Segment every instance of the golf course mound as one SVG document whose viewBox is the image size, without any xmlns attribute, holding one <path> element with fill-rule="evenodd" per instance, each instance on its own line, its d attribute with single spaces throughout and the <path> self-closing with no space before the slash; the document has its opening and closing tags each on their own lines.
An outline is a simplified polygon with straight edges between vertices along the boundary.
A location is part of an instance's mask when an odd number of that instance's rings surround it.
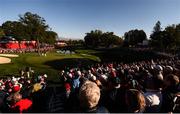
<svg viewBox="0 0 180 114">
<path fill-rule="evenodd" d="M 0 54 L 0 56 L 5 57 L 19 57 L 19 55 L 13 54 Z"/>
<path fill-rule="evenodd" d="M 0 64 L 4 64 L 11 63 L 11 59 L 9 58 L 4 57 L 0 57 Z"/>
</svg>

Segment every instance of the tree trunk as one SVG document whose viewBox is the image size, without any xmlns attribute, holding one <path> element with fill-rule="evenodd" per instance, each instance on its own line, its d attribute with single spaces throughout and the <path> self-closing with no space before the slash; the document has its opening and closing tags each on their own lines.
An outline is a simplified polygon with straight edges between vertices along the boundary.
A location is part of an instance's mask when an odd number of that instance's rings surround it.
<svg viewBox="0 0 180 114">
<path fill-rule="evenodd" d="M 39 39 L 37 37 L 37 45 L 38 53 L 40 56 L 40 50 Z"/>
</svg>

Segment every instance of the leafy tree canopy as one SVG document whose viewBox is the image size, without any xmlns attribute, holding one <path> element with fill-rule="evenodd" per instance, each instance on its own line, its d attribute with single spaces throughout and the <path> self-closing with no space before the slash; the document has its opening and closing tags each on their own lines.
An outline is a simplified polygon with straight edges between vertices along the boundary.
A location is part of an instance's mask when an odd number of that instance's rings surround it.
<svg viewBox="0 0 180 114">
<path fill-rule="evenodd" d="M 100 30 L 95 30 L 93 31 L 92 31 L 88 33 L 86 33 L 86 36 L 84 38 L 86 46 L 91 47 L 100 47 L 100 46 L 104 47 L 108 47 L 112 45 L 118 45 L 122 44 L 122 40 L 123 41 L 119 36 L 113 34 L 115 33 L 111 32 L 103 32 Z"/>
<path fill-rule="evenodd" d="M 2 28 L 6 36 L 11 36 L 15 38 L 20 41 L 21 40 L 25 39 L 26 40 L 37 40 L 37 38 L 40 42 L 49 43 L 54 43 L 57 37 L 57 33 L 54 33 L 56 32 L 48 30 L 50 29 L 44 18 L 38 15 L 39 14 L 34 14 L 30 12 L 26 12 L 25 14 L 21 15 L 19 15 L 19 20 L 17 21 L 7 21 L 2 24 Z"/>
<path fill-rule="evenodd" d="M 128 45 L 134 45 L 132 46 L 139 44 L 137 43 L 142 43 L 143 41 L 143 40 L 147 39 L 146 33 L 142 30 L 140 30 L 134 29 L 136 30 L 131 30 L 125 33 L 124 35 L 125 41 L 124 42 Z"/>
<path fill-rule="evenodd" d="M 151 47 L 152 46 L 156 48 L 167 49 L 177 48 L 180 44 L 180 24 L 175 25 L 175 24 L 167 26 L 167 28 L 166 26 L 164 30 L 159 29 L 162 27 L 160 27 L 160 23 L 159 21 L 155 24 L 154 29 L 154 30 L 150 37 L 151 41 L 150 45 L 151 43 Z"/>
</svg>

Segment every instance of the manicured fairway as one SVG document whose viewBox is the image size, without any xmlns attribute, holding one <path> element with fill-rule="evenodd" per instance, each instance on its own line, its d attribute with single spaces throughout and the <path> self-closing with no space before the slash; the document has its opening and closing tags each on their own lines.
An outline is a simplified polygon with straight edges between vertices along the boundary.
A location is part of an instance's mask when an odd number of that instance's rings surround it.
<svg viewBox="0 0 180 114">
<path fill-rule="evenodd" d="M 47 74 L 49 79 L 52 80 L 57 79 L 58 75 L 58 71 L 66 66 L 75 66 L 80 63 L 87 65 L 94 61 L 99 61 L 99 58 L 95 56 L 87 54 L 80 53 L 76 54 L 60 54 L 55 52 L 51 52 L 46 54 L 48 55 L 46 56 L 40 56 L 36 53 L 19 54 L 19 57 L 15 58 L 11 58 L 12 60 L 12 62 L 8 64 L 6 64 L 0 65 L 0 76 L 11 75 L 18 75 L 20 70 L 23 69 L 25 69 L 25 67 L 30 67 L 35 71 L 36 75 L 42 74 L 45 73 Z"/>
</svg>

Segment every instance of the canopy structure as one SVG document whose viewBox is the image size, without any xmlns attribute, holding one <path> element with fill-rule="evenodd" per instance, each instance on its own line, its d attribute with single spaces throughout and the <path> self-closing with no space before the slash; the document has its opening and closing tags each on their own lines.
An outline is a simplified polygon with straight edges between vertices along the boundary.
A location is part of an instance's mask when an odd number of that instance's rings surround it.
<svg viewBox="0 0 180 114">
<path fill-rule="evenodd" d="M 32 48 L 36 48 L 36 44 L 37 46 L 36 41 L 25 41 L 27 40 L 18 41 L 14 38 L 4 37 L 5 38 L 1 38 L 0 41 L 0 46 L 1 48 L 12 49 L 23 49 L 30 48 L 28 49 Z"/>
</svg>

